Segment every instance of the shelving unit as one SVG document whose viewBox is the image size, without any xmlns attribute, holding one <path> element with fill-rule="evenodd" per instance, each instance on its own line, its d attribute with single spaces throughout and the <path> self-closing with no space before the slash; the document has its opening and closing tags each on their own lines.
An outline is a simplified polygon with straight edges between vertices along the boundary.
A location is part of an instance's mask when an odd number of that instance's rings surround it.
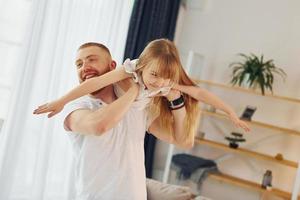
<svg viewBox="0 0 300 200">
<path fill-rule="evenodd" d="M 261 192 L 265 192 L 266 190 L 262 188 L 261 189 L 261 185 L 254 182 L 253 182 L 235 177 L 229 175 L 223 174 L 209 174 L 209 176 L 208 177 L 216 180 L 222 182 L 224 182 L 239 186 L 255 190 Z M 268 192 L 270 192 L 275 195 L 283 198 L 287 200 L 290 200 L 291 198 L 291 193 L 286 192 L 276 188 L 272 188 L 272 190 Z M 299 197 L 298 199 L 300 199 Z"/>
<path fill-rule="evenodd" d="M 224 144 L 209 140 L 196 138 L 195 141 L 196 144 L 206 145 L 212 147 L 216 148 L 221 149 L 227 152 L 232 153 L 240 154 L 241 155 L 253 157 L 253 158 L 261 160 L 265 160 L 273 162 L 287 166 L 294 168 L 298 168 L 298 163 L 296 162 L 291 161 L 283 159 L 284 160 L 278 160 L 274 157 L 260 153 L 252 151 L 247 149 L 241 148 L 240 147 L 236 149 L 230 148 L 228 145 Z"/>
<path fill-rule="evenodd" d="M 261 127 L 266 128 L 277 131 L 281 131 L 283 133 L 299 136 L 300 136 L 300 131 L 290 129 L 277 126 L 261 122 L 251 120 L 253 121 L 245 121 L 251 125 L 257 126 Z M 203 110 L 200 112 L 205 115 L 214 117 L 224 119 L 228 119 L 226 115 L 224 114 L 213 112 Z"/>
<path fill-rule="evenodd" d="M 195 138 L 195 144 L 199 144 L 208 146 L 220 149 L 226 152 L 252 157 L 256 159 L 269 161 L 289 167 L 297 170 L 297 175 L 295 179 L 292 193 L 287 192 L 279 189 L 273 188 L 270 192 L 275 195 L 287 199 L 297 200 L 300 199 L 298 193 L 300 185 L 300 173 L 299 162 L 292 161 L 283 159 L 284 160 L 279 160 L 272 156 L 257 152 L 242 148 L 234 149 L 229 147 L 228 145 L 205 139 Z M 243 187 L 250 188 L 263 192 L 267 190 L 261 188 L 260 184 L 228 175 L 222 174 L 210 174 L 209 177 L 214 179 Z M 240 87 L 233 87 L 229 85 L 214 82 L 206 80 L 195 80 L 200 85 L 205 84 L 210 86 L 238 92 L 242 92 L 259 96 L 263 96 L 260 92 Z M 262 122 L 256 121 L 246 121 L 251 125 L 260 127 L 265 128 L 279 132 L 283 134 L 287 134 L 296 136 L 300 136 L 300 131 L 282 127 Z M 264 94 L 265 97 L 296 104 L 300 104 L 300 99 L 277 95 L 269 94 Z M 163 181 L 167 183 L 171 162 L 172 157 L 174 150 L 174 146 L 170 144 Z M 227 116 L 223 114 L 217 112 L 213 112 L 202 110 L 201 113 L 204 116 L 208 116 L 220 119 L 228 120 Z"/>
<path fill-rule="evenodd" d="M 230 90 L 234 90 L 238 91 L 252 94 L 260 96 L 264 96 L 274 98 L 280 100 L 287 101 L 293 103 L 300 103 L 300 99 L 283 96 L 271 94 L 269 93 L 265 93 L 265 95 L 262 95 L 260 92 L 253 90 L 241 87 L 232 86 L 224 84 L 211 81 L 207 80 L 196 80 L 194 81 L 200 85 L 202 84 L 206 84 L 212 86 L 221 88 Z"/>
</svg>

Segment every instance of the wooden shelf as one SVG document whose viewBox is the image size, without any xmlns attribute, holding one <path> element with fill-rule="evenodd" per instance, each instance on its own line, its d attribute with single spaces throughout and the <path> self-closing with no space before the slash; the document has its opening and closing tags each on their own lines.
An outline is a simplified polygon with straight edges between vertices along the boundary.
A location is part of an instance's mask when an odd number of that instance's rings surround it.
<svg viewBox="0 0 300 200">
<path fill-rule="evenodd" d="M 229 175 L 223 174 L 209 174 L 209 176 L 208 177 L 216 180 L 226 182 L 235 185 L 247 188 L 256 190 L 262 192 L 266 192 L 266 190 L 262 188 L 260 184 L 246 180 L 235 177 Z M 290 200 L 291 198 L 291 193 L 278 189 L 274 188 L 272 188 L 272 190 L 267 192 L 270 192 L 275 195 L 283 198 L 287 200 Z M 299 196 L 298 199 L 300 199 Z"/>
<path fill-rule="evenodd" d="M 252 157 L 256 159 L 269 161 L 271 162 L 298 169 L 298 163 L 296 162 L 284 159 L 283 160 L 279 160 L 272 156 L 250 150 L 241 147 L 236 149 L 229 147 L 224 141 L 224 144 L 217 142 L 204 139 L 195 138 L 195 144 L 205 145 L 210 147 L 217 148 L 224 152 L 227 152 Z M 269 194 L 275 195 L 287 200 L 291 200 L 292 194 L 290 193 L 279 189 L 273 188 L 270 192 L 263 189 L 260 184 L 228 175 L 224 174 L 210 174 L 209 177 L 217 180 L 240 186 L 247 188 L 254 189 L 261 192 L 268 192 L 264 194 Z M 300 98 L 295 98 L 284 96 L 271 94 L 270 92 L 262 95 L 260 91 L 245 88 L 241 87 L 232 86 L 229 84 L 224 84 L 207 80 L 195 80 L 196 84 L 210 86 L 216 88 L 246 93 L 259 96 L 264 96 L 273 100 L 285 101 L 288 103 L 292 103 L 300 105 Z M 278 131 L 282 133 L 293 135 L 300 136 L 300 130 L 294 130 L 289 128 L 285 128 L 261 122 L 257 121 L 245 121 L 250 125 L 256 126 L 273 130 Z M 230 119 L 224 114 L 206 111 L 202 111 L 202 115 L 223 119 Z M 299 195 L 296 199 L 300 200 Z"/>
<path fill-rule="evenodd" d="M 260 153 L 252 151 L 247 149 L 241 148 L 240 147 L 236 149 L 231 148 L 227 145 L 209 140 L 203 139 L 195 138 L 195 143 L 209 146 L 221 149 L 231 153 L 235 153 L 256 158 L 256 159 L 272 161 L 273 162 L 287 166 L 295 168 L 298 168 L 298 163 L 296 162 L 283 159 L 284 160 L 278 160 L 274 157 Z"/>
<path fill-rule="evenodd" d="M 265 93 L 265 95 L 263 95 L 259 92 L 249 89 L 240 87 L 232 86 L 224 84 L 218 83 L 212 81 L 206 80 L 195 80 L 196 83 L 201 84 L 205 84 L 226 89 L 239 91 L 253 94 L 261 96 L 265 96 L 278 99 L 281 100 L 288 101 L 294 103 L 299 103 L 300 105 L 300 99 L 283 96 L 270 94 L 269 93 Z"/>
<path fill-rule="evenodd" d="M 295 130 L 281 127 L 276 126 L 260 122 L 256 121 L 244 121 L 246 122 L 253 125 L 262 127 L 274 130 L 293 135 L 300 136 L 300 131 Z M 224 114 L 213 112 L 202 110 L 201 111 L 202 114 L 218 118 L 227 119 L 229 118 Z"/>
</svg>

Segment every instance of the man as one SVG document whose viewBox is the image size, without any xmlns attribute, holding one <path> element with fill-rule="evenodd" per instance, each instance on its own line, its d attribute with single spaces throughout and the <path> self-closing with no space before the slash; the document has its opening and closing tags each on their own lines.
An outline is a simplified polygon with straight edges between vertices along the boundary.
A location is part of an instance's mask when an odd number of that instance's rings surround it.
<svg viewBox="0 0 300 200">
<path fill-rule="evenodd" d="M 64 110 L 65 119 L 64 124 L 66 130 L 73 132 L 69 134 L 73 144 L 77 161 L 76 171 L 77 177 L 77 181 L 76 185 L 77 191 L 76 198 L 82 200 L 97 200 L 101 199 L 106 200 L 114 199 L 131 200 L 146 200 L 146 182 L 144 164 L 144 137 L 147 127 L 146 120 L 147 116 L 144 109 L 137 109 L 134 102 L 139 92 L 139 86 L 130 80 L 124 80 L 130 83 L 130 88 L 121 88 L 127 92 L 120 97 L 116 96 L 113 84 L 92 93 L 88 96 L 81 98 L 67 105 Z M 116 63 L 112 59 L 108 48 L 101 44 L 95 43 L 88 43 L 81 45 L 77 53 L 76 63 L 78 75 L 80 83 L 88 79 L 105 74 L 110 71 L 115 69 Z M 158 132 L 160 128 L 153 123 L 149 125 L 156 132 L 155 136 L 169 142 L 175 141 Z"/>
</svg>

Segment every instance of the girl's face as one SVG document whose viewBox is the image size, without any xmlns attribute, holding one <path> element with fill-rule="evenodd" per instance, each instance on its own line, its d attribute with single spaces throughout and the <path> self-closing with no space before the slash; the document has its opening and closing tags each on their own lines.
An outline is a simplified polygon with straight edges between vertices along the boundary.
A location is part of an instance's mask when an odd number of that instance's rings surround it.
<svg viewBox="0 0 300 200">
<path fill-rule="evenodd" d="M 159 81 L 164 80 L 159 76 L 157 66 L 156 67 L 155 62 L 152 62 L 152 63 L 146 66 L 145 65 L 145 69 L 143 69 L 142 74 L 143 81 L 148 90 L 152 90 L 157 88 L 158 87 L 157 85 Z"/>
</svg>

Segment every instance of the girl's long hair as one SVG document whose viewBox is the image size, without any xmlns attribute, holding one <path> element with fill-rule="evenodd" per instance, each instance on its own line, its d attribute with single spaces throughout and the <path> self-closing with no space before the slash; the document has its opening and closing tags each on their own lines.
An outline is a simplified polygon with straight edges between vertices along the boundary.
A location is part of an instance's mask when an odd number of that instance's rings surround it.
<svg viewBox="0 0 300 200">
<path fill-rule="evenodd" d="M 173 42 L 166 39 L 158 39 L 149 43 L 141 54 L 137 63 L 138 71 L 140 75 L 147 65 L 151 64 L 155 64 L 159 76 L 166 79 L 170 79 L 174 82 L 183 85 L 197 86 L 188 76 L 184 70 L 182 65 L 180 61 L 179 54 Z M 149 113 L 152 118 L 158 117 L 158 119 L 160 126 L 175 137 L 173 127 L 172 125 L 174 120 L 171 111 L 168 106 L 168 102 L 166 98 L 161 96 L 157 96 L 152 99 L 149 106 Z M 196 130 L 198 126 L 199 118 L 199 108 L 198 101 L 194 99 L 188 95 L 182 94 L 184 98 L 186 111 L 185 123 L 186 137 L 194 136 Z"/>
</svg>

